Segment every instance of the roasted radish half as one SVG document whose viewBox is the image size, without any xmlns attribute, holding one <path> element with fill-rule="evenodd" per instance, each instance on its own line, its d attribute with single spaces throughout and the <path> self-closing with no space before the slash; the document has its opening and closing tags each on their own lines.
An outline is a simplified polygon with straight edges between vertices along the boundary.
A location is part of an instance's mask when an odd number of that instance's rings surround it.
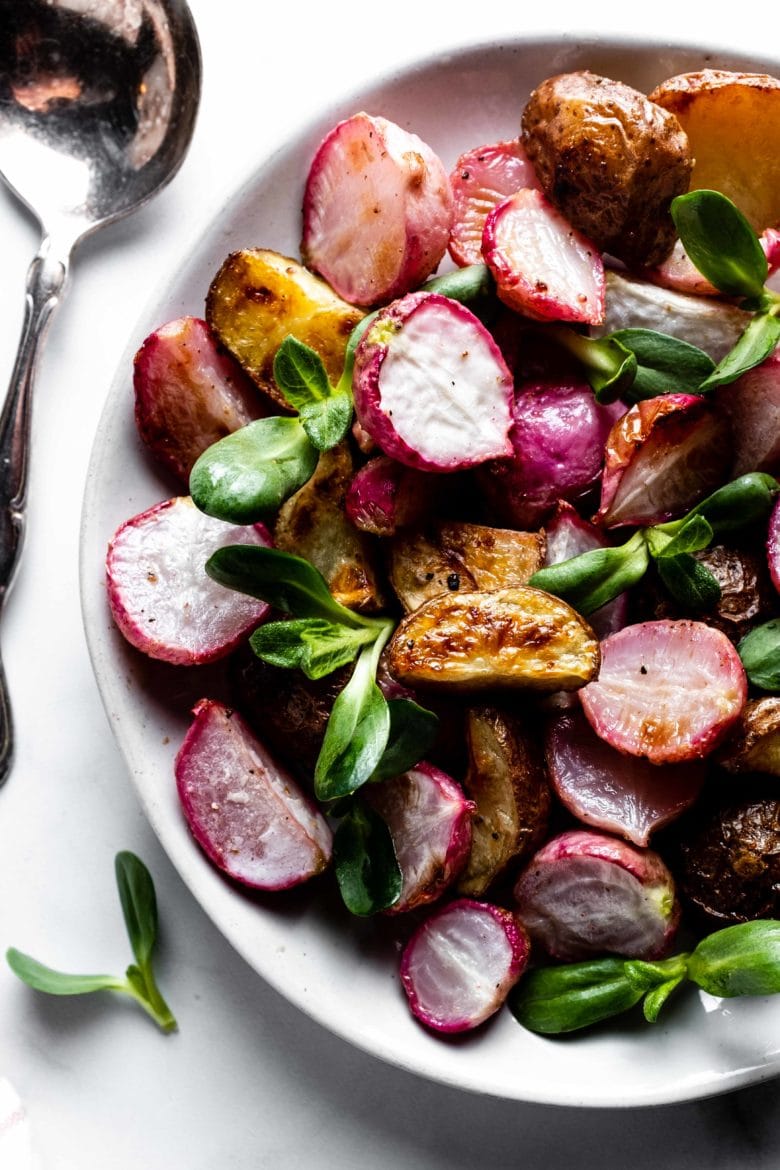
<svg viewBox="0 0 780 1170">
<path fill-rule="evenodd" d="M 744 374 L 734 382 L 718 390 L 716 397 L 717 408 L 728 419 L 732 437 L 732 476 L 737 476 L 754 471 L 764 471 L 774 474 L 780 472 L 780 353 L 774 351 L 764 362 Z"/>
<path fill-rule="evenodd" d="M 440 478 L 405 466 L 386 456 L 374 457 L 356 472 L 348 488 L 345 500 L 345 512 L 351 523 L 363 532 L 378 536 L 392 536 L 401 528 L 416 522 L 435 510 L 445 487 Z"/>
<path fill-rule="evenodd" d="M 217 701 L 202 699 L 194 709 L 194 720 L 178 754 L 175 767 L 177 789 L 187 821 L 196 840 L 213 863 L 231 877 L 245 885 L 264 890 L 286 889 L 310 879 L 325 868 L 331 856 L 332 836 L 328 823 L 298 788 L 291 776 L 274 762 L 237 713 Z"/>
<path fill-rule="evenodd" d="M 546 525 L 547 547 L 545 565 L 557 564 L 594 549 L 608 547 L 603 531 L 581 517 L 571 505 L 562 500 L 558 504 L 552 518 Z M 628 596 L 624 593 L 589 615 L 589 622 L 600 639 L 626 626 L 628 618 Z"/>
<path fill-rule="evenodd" d="M 485 220 L 494 207 L 522 188 L 533 188 L 539 185 L 535 172 L 520 142 L 501 142 L 472 149 L 460 155 L 450 176 L 454 202 L 452 226 L 448 251 L 457 265 L 464 266 L 483 262 L 482 243 Z"/>
</svg>

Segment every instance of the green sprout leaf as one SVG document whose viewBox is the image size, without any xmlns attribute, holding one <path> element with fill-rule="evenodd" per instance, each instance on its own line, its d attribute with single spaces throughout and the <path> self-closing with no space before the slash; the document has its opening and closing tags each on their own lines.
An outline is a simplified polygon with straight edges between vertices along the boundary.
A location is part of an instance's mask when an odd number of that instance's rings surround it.
<svg viewBox="0 0 780 1170">
<path fill-rule="evenodd" d="M 693 345 L 668 335 L 648 329 L 628 328 L 616 331 L 610 336 L 635 356 L 637 364 L 636 374 L 632 384 L 620 395 L 630 402 L 635 402 L 671 392 L 696 394 L 700 392 L 701 384 L 714 372 L 715 364 L 707 354 Z"/>
<path fill-rule="evenodd" d="M 582 614 L 587 616 L 635 584 L 645 575 L 649 562 L 648 549 L 642 532 L 638 532 L 623 545 L 618 547 L 592 550 L 570 559 L 541 569 L 530 578 L 529 584 L 554 594 L 565 600 Z"/>
<path fill-rule="evenodd" d="M 718 289 L 727 295 L 745 297 L 761 297 L 768 273 L 768 264 L 759 240 L 749 223 L 732 201 L 719 192 L 708 190 L 696 190 L 672 200 L 671 214 L 684 248 L 697 269 Z"/>
<path fill-rule="evenodd" d="M 780 340 L 780 319 L 773 313 L 756 313 L 732 350 L 726 355 L 701 385 L 702 392 L 724 385 L 732 383 L 744 373 L 762 363 L 774 350 Z"/>
<path fill-rule="evenodd" d="M 581 364 L 598 402 L 609 403 L 628 395 L 637 374 L 637 359 L 631 350 L 623 344 L 616 334 L 601 338 L 591 338 L 566 325 L 554 325 L 543 330 L 546 336 L 551 337 L 569 351 Z"/>
<path fill-rule="evenodd" d="M 465 305 L 484 322 L 489 322 L 495 315 L 498 305 L 494 280 L 487 266 L 483 264 L 473 264 L 431 278 L 423 284 L 422 291 L 438 293 Z"/>
<path fill-rule="evenodd" d="M 656 561 L 657 572 L 669 592 L 685 610 L 692 612 L 705 612 L 713 608 L 720 601 L 721 591 L 719 583 L 709 569 L 686 552 L 675 555 L 665 555 Z"/>
<path fill-rule="evenodd" d="M 289 334 L 278 349 L 274 359 L 274 379 L 288 400 L 298 411 L 301 424 L 311 443 L 320 451 L 329 450 L 345 436 L 352 419 L 353 405 L 350 389 L 341 383 L 335 388 L 331 386 L 323 363 L 318 353 Z"/>
<path fill-rule="evenodd" d="M 353 661 L 363 646 L 374 640 L 375 632 L 365 627 L 355 628 L 317 618 L 303 618 L 287 621 L 267 623 L 259 627 L 250 638 L 250 645 L 257 656 L 274 666 L 302 670 L 308 678 L 316 680 Z"/>
<path fill-rule="evenodd" d="M 427 755 L 437 736 L 439 721 L 436 715 L 411 700 L 401 698 L 389 700 L 390 726 L 387 746 L 370 780 L 377 781 L 400 775 L 411 768 Z"/>
<path fill-rule="evenodd" d="M 581 1029 L 631 1009 L 642 999 L 647 987 L 637 985 L 626 974 L 624 961 L 617 958 L 604 958 L 579 963 L 536 969 L 525 975 L 510 994 L 508 1001 L 511 1012 L 525 1028 L 540 1034 L 559 1034 Z"/>
<path fill-rule="evenodd" d="M 697 514 L 686 518 L 674 535 L 668 534 L 659 527 L 648 528 L 645 534 L 650 554 L 657 559 L 700 551 L 708 547 L 714 536 L 713 529 L 705 517 Z"/>
<path fill-rule="evenodd" d="M 6 951 L 6 959 L 11 969 L 17 977 L 33 989 L 50 995 L 65 996 L 85 994 L 101 990 L 125 991 L 125 980 L 109 975 L 81 975 L 64 973 L 47 966 L 15 948 L 11 947 Z"/>
<path fill-rule="evenodd" d="M 771 476 L 765 473 L 753 472 L 742 476 L 718 489 L 698 504 L 685 516 L 679 520 L 655 526 L 655 531 L 675 535 L 688 525 L 693 517 L 701 516 L 708 522 L 716 536 L 732 533 L 764 519 L 773 507 L 780 484 Z"/>
<path fill-rule="evenodd" d="M 364 803 L 356 800 L 352 802 L 334 836 L 333 863 L 342 899 L 351 913 L 360 916 L 368 916 L 385 910 L 396 903 L 402 890 L 402 875 L 396 856 L 390 831 L 384 820 Z"/>
<path fill-rule="evenodd" d="M 715 996 L 727 998 L 739 996 L 767 995 L 780 993 L 780 920 L 765 919 L 739 924 L 722 929 L 702 940 L 694 950 L 688 961 L 688 977 L 705 991 Z"/>
<path fill-rule="evenodd" d="M 740 641 L 737 649 L 749 680 L 755 686 L 765 691 L 774 692 L 780 691 L 780 619 L 775 618 L 752 630 Z"/>
</svg>

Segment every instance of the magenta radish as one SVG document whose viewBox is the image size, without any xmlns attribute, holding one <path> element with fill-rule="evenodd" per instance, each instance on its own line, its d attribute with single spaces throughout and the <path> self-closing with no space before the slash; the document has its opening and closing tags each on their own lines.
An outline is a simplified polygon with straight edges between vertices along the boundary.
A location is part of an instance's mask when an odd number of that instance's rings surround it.
<svg viewBox="0 0 780 1170">
<path fill-rule="evenodd" d="M 466 152 L 459 157 L 449 178 L 453 194 L 453 220 L 448 250 L 455 263 L 461 266 L 483 263 L 482 240 L 485 221 L 491 210 L 505 199 L 522 188 L 538 188 L 540 183 L 520 141 L 515 140 L 477 147 Z"/>
<path fill-rule="evenodd" d="M 193 463 L 213 443 L 266 413 L 257 389 L 234 360 L 218 346 L 206 322 L 197 318 L 183 317 L 163 325 L 146 338 L 134 359 L 135 418 L 140 436 L 153 455 L 186 486 Z"/>
<path fill-rule="evenodd" d="M 332 834 L 327 822 L 294 782 L 290 774 L 275 763 L 238 714 L 217 701 L 203 699 L 194 707 L 194 720 L 177 755 L 175 770 L 177 787 L 184 814 L 195 839 L 213 863 L 235 880 L 256 889 L 281 890 L 300 884 L 324 870 L 331 858 Z"/>
<path fill-rule="evenodd" d="M 702 788 L 705 773 L 703 764 L 697 762 L 659 766 L 639 758 L 621 755 L 594 733 L 581 712 L 571 711 L 562 714 L 549 724 L 545 738 L 545 755 L 552 785 L 561 803 L 583 824 L 624 837 L 639 847 L 647 846 L 652 833 L 674 820 L 693 804 Z"/>
<path fill-rule="evenodd" d="M 341 297 L 353 304 L 370 306 L 399 297 L 422 283 L 437 267 L 447 247 L 452 217 L 452 195 L 446 171 L 436 154 L 422 140 L 386 119 L 361 112 L 339 123 L 322 142 L 312 162 L 304 192 L 302 254 L 305 263 L 321 275 Z"/>
<path fill-rule="evenodd" d="M 586 716 L 597 735 L 620 752 L 649 759 L 653 764 L 670 764 L 704 757 L 716 747 L 739 717 L 747 697 L 747 680 L 739 655 L 725 634 L 701 622 L 685 620 L 662 620 L 629 626 L 601 642 L 602 663 L 598 678 L 578 692 Z"/>
<path fill-rule="evenodd" d="M 575 961 L 607 953 L 648 960 L 663 957 L 672 942 L 679 921 L 680 910 L 671 873 L 657 853 L 636 848 L 620 840 L 597 833 L 577 830 L 560 834 L 541 848 L 514 886 L 518 915 L 532 939 L 558 960 Z"/>
<path fill-rule="evenodd" d="M 442 1033 L 458 1033 L 477 1027 L 498 1010 L 526 967 L 530 949 L 527 935 L 510 911 L 490 904 L 461 898 L 435 911 L 414 933 L 404 951 L 401 963 L 401 979 L 413 1015 L 428 1027 Z"/>
<path fill-rule="evenodd" d="M 464 796 L 462 789 L 446 774 L 429 764 L 421 763 L 404 774 L 365 788 L 366 800 L 388 825 L 403 881 L 401 894 L 388 913 L 405 912 L 430 902 L 439 897 L 455 878 L 466 862 L 471 845 L 471 816 L 476 806 Z"/>
<path fill-rule="evenodd" d="M 724 480 L 730 460 L 729 427 L 704 397 L 685 394 L 667 394 L 638 402 L 615 423 L 607 440 L 600 506 L 596 520 L 607 527 L 626 525 L 651 525 L 683 514 Z"/>
<path fill-rule="evenodd" d="M 346 495 L 345 511 L 352 524 L 363 532 L 378 536 L 392 536 L 402 527 L 413 523 L 435 510 L 441 494 L 441 482 L 438 478 L 405 466 L 385 456 L 377 456 L 360 468 L 352 480 Z"/>
<path fill-rule="evenodd" d="M 716 393 L 717 410 L 727 417 L 731 432 L 732 473 L 735 477 L 753 471 L 780 472 L 780 353 L 776 349 L 767 359 L 729 385 L 719 388 Z"/>
<path fill-rule="evenodd" d="M 538 189 L 522 189 L 502 202 L 486 218 L 483 237 L 484 258 L 496 281 L 498 295 L 509 307 L 535 320 L 572 322 L 593 325 L 603 323 L 605 308 L 605 281 L 603 263 L 598 248 L 568 223 Z"/>
<path fill-rule="evenodd" d="M 566 501 L 560 500 L 552 517 L 547 522 L 545 528 L 547 540 L 545 565 L 556 564 L 597 548 L 609 547 L 602 531 L 586 520 Z M 628 596 L 624 593 L 590 615 L 588 621 L 600 639 L 624 627 L 628 619 Z"/>
<path fill-rule="evenodd" d="M 207 576 L 204 565 L 210 555 L 225 544 L 248 543 L 269 547 L 271 539 L 263 525 L 235 526 L 205 515 L 194 506 L 190 497 L 177 497 L 156 505 L 122 524 L 109 544 L 106 564 L 109 605 L 116 625 L 127 640 L 150 657 L 178 665 L 198 665 L 226 656 L 265 618 L 270 608 L 263 602 L 221 586 Z"/>
<path fill-rule="evenodd" d="M 767 542 L 767 553 L 770 576 L 775 589 L 780 593 L 780 496 L 772 509 L 769 522 Z"/>
<path fill-rule="evenodd" d="M 511 426 L 512 378 L 494 341 L 476 317 L 462 305 L 437 293 L 412 293 L 382 310 L 365 332 L 357 348 L 353 380 L 356 413 L 361 424 L 385 454 L 410 467 L 426 471 L 450 472 L 472 467 L 491 459 L 511 455 L 509 432 Z"/>
</svg>

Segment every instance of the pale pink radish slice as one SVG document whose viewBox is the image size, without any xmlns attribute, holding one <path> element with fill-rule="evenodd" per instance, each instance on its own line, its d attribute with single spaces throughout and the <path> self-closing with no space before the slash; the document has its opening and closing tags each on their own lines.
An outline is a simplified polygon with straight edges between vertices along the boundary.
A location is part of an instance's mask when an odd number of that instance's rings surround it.
<svg viewBox="0 0 780 1170">
<path fill-rule="evenodd" d="M 403 953 L 400 973 L 413 1015 L 428 1027 L 443 1033 L 457 1033 L 477 1027 L 497 1011 L 527 965 L 530 948 L 527 935 L 510 911 L 490 904 L 461 898 L 434 912 L 413 935 Z"/>
<path fill-rule="evenodd" d="M 574 322 L 593 325 L 602 324 L 605 312 L 605 279 L 602 259 L 597 246 L 571 226 L 538 190 L 525 188 L 517 192 L 495 208 L 486 219 L 483 237 L 483 255 L 496 281 L 499 297 L 511 308 L 535 320 Z"/>
<path fill-rule="evenodd" d="M 642 759 L 619 754 L 594 733 L 581 712 L 563 713 L 548 726 L 545 737 L 545 749 L 548 768 L 553 787 L 562 804 L 580 821 L 592 827 L 616 834 L 641 847 L 647 846 L 652 833 L 680 816 L 697 798 L 704 782 L 705 766 L 699 762 L 659 766 Z"/>
<path fill-rule="evenodd" d="M 384 118 L 361 112 L 338 124 L 322 142 L 311 165 L 304 193 L 302 255 L 305 263 L 324 277 L 339 295 L 352 304 L 371 306 L 398 297 L 418 286 L 436 269 L 446 249 L 452 217 L 452 195 L 447 174 L 439 158 L 423 140 Z"/>
<path fill-rule="evenodd" d="M 735 647 L 722 632 L 701 622 L 685 620 L 661 620 L 629 626 L 601 642 L 602 663 L 598 678 L 579 691 L 583 710 L 595 733 L 618 751 L 645 758 L 656 764 L 670 764 L 704 757 L 712 751 L 739 717 L 747 697 L 747 683 L 744 669 Z"/>
<path fill-rule="evenodd" d="M 345 511 L 352 524 L 362 531 L 378 536 L 393 536 L 400 528 L 413 523 L 434 511 L 441 498 L 441 483 L 440 478 L 405 466 L 386 456 L 377 456 L 360 468 L 352 480 L 345 499 Z"/>
<path fill-rule="evenodd" d="M 311 878 L 326 868 L 332 852 L 332 834 L 328 823 L 298 787 L 292 776 L 276 764 L 237 713 L 216 701 L 203 699 L 194 707 L 194 719 L 175 761 L 176 784 L 185 816 L 194 837 L 211 861 L 230 877 L 250 887 L 267 890 L 287 889 Z"/>
<path fill-rule="evenodd" d="M 576 830 L 557 835 L 540 850 L 519 878 L 514 891 L 520 918 L 532 938 L 556 958 L 569 962 L 607 953 L 648 960 L 664 956 L 670 945 L 679 923 L 680 910 L 671 873 L 657 853 L 636 848 L 620 840 L 592 832 Z"/>
<path fill-rule="evenodd" d="M 595 487 L 600 476 L 604 455 L 604 446 L 614 421 L 614 409 L 597 404 L 590 386 L 586 383 L 541 381 L 519 388 L 512 402 L 513 425 L 510 434 L 513 458 L 490 464 L 481 471 L 480 481 L 492 504 L 506 521 L 521 528 L 539 527 L 561 498 L 576 502 Z"/>
<path fill-rule="evenodd" d="M 403 879 L 401 894 L 388 913 L 405 912 L 435 900 L 444 892 L 465 864 L 471 847 L 471 816 L 477 806 L 465 796 L 458 784 L 443 772 L 427 763 L 421 763 L 404 774 L 367 787 L 365 791 L 366 800 L 388 825 Z"/>
<path fill-rule="evenodd" d="M 688 256 L 679 238 L 666 259 L 657 267 L 645 270 L 643 274 L 645 278 L 662 287 L 682 293 L 704 296 L 720 296 L 720 292 L 700 273 Z M 768 262 L 770 278 L 780 265 L 780 231 L 773 228 L 766 228 L 759 238 Z"/>
<path fill-rule="evenodd" d="M 730 425 L 732 438 L 731 449 L 733 460 L 732 473 L 734 477 L 753 471 L 764 471 L 774 474 L 780 472 L 780 353 L 776 349 L 763 363 L 744 374 L 734 382 L 716 390 L 717 409 L 725 415 Z"/>
<path fill-rule="evenodd" d="M 540 188 L 535 171 L 520 141 L 514 140 L 477 147 L 459 156 L 450 178 L 454 202 L 453 220 L 448 251 L 457 265 L 464 266 L 483 262 L 482 241 L 486 216 L 502 201 L 522 188 Z"/>
<path fill-rule="evenodd" d="M 493 339 L 478 319 L 466 307 L 439 294 L 418 292 L 410 294 L 381 311 L 364 334 L 357 348 L 353 379 L 356 412 L 360 423 L 387 455 L 408 466 L 427 471 L 449 472 L 473 467 L 485 461 L 512 454 L 509 432 L 512 422 L 512 378 Z"/>
<path fill-rule="evenodd" d="M 153 455 L 186 486 L 193 463 L 213 443 L 267 413 L 256 388 L 233 359 L 218 346 L 206 322 L 197 318 L 184 317 L 165 324 L 148 336 L 134 358 L 135 419 L 140 436 Z"/>
<path fill-rule="evenodd" d="M 600 508 L 596 520 L 607 527 L 626 525 L 650 525 L 681 515 L 718 486 L 725 478 L 730 460 L 729 426 L 704 397 L 684 394 L 666 394 L 637 403 L 616 422 L 607 439 Z"/>
<path fill-rule="evenodd" d="M 547 541 L 545 565 L 557 564 L 594 549 L 608 547 L 608 542 L 600 529 L 581 517 L 571 504 L 561 499 L 558 504 L 555 512 L 545 527 Z M 628 619 L 628 595 L 624 593 L 588 616 L 588 621 L 601 640 L 625 626 Z"/>
<path fill-rule="evenodd" d="M 768 529 L 767 551 L 769 570 L 772 582 L 776 590 L 780 593 L 780 496 L 771 511 Z"/>
<path fill-rule="evenodd" d="M 106 564 L 108 597 L 114 621 L 128 642 L 151 657 L 178 665 L 195 665 L 213 661 L 231 652 L 266 616 L 270 608 L 264 603 L 224 587 L 211 580 L 205 572 L 205 561 L 219 548 L 229 544 L 246 543 L 268 547 L 272 540 L 263 525 L 234 526 L 201 513 L 188 497 L 177 497 L 156 505 L 122 524 L 109 544 Z"/>
</svg>

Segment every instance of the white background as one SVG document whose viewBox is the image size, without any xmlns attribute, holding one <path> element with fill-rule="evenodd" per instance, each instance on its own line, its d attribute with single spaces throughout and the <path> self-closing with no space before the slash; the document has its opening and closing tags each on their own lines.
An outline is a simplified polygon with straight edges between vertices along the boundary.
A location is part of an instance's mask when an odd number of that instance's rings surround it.
<svg viewBox="0 0 780 1170">
<path fill-rule="evenodd" d="M 418 56 L 451 46 L 528 32 L 636 34 L 769 52 L 771 24 L 758 5 L 699 17 L 676 4 L 585 6 L 566 1 L 532 10 L 518 3 L 459 6 L 397 0 L 391 5 L 262 3 L 238 0 L 192 0 L 204 57 L 203 105 L 189 157 L 173 185 L 142 213 L 85 244 L 78 255 L 68 296 L 53 325 L 37 385 L 28 536 L 23 562 L 0 626 L 0 639 L 13 694 L 19 745 L 14 772 L 0 796 L 0 950 L 11 943 L 61 967 L 121 971 L 128 958 L 113 879 L 113 854 L 128 847 L 144 858 L 155 876 L 165 936 L 158 961 L 160 980 L 179 1018 L 180 1032 L 166 1039 L 133 1007 L 112 999 L 56 1000 L 32 994 L 0 965 L 0 1076 L 11 1078 L 28 1108 L 39 1170 L 248 1170 L 257 1168 L 460 1167 L 593 1168 L 775 1168 L 780 1161 L 780 1110 L 775 1082 L 698 1104 L 632 1112 L 561 1110 L 487 1100 L 434 1085 L 381 1064 L 329 1035 L 261 983 L 207 920 L 166 859 L 140 811 L 93 682 L 81 626 L 77 585 L 78 526 L 82 491 L 91 442 L 107 388 L 143 305 L 175 266 L 195 232 L 245 175 L 306 118 L 346 91 Z M 36 230 L 5 191 L 0 191 L 0 382 L 10 373 L 20 320 L 25 269 L 38 243 Z"/>
</svg>

